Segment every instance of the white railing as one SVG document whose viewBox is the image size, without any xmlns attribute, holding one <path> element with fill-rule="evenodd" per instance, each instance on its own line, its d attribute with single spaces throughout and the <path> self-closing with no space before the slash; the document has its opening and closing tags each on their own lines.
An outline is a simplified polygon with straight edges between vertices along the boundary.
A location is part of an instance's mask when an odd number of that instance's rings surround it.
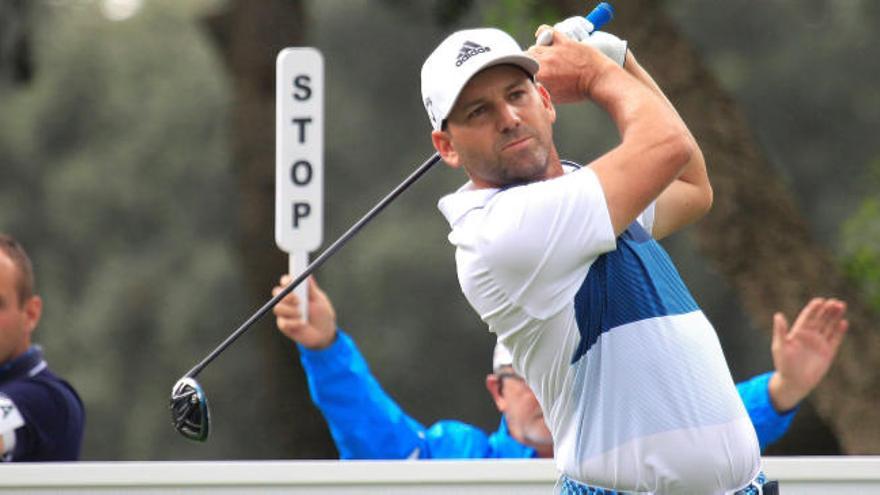
<svg viewBox="0 0 880 495">
<path fill-rule="evenodd" d="M 445 494 L 550 494 L 557 478 L 557 472 L 551 460 L 480 460 L 476 461 L 357 461 L 153 462 L 97 462 L 0 465 L 0 491 L 19 494 L 114 493 L 158 494 L 163 493 L 188 493 L 382 494 L 389 495 L 414 493 Z M 770 478 L 779 480 L 783 495 L 839 494 L 880 494 L 880 457 L 840 456 L 836 457 L 766 457 L 763 465 Z"/>
</svg>

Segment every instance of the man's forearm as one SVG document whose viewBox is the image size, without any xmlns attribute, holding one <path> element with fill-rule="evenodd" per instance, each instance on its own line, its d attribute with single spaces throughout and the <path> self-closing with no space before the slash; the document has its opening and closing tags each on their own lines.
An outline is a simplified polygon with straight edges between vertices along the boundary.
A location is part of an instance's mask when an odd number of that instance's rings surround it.
<svg viewBox="0 0 880 495">
<path fill-rule="evenodd" d="M 798 408 L 780 412 L 773 404 L 769 387 L 769 382 L 773 373 L 769 372 L 757 376 L 737 384 L 737 389 L 755 429 L 762 450 L 780 438 L 788 429 Z"/>
<path fill-rule="evenodd" d="M 706 167 L 704 156 L 690 130 L 685 127 L 688 139 L 694 151 L 678 176 L 658 198 L 658 220 L 653 233 L 655 238 L 660 239 L 696 221 L 710 210 L 713 199 L 713 194 Z M 681 118 L 677 111 L 658 85 L 637 61 L 632 53 L 628 51 L 625 60 L 624 69 L 664 101 L 670 110 Z"/>
<path fill-rule="evenodd" d="M 591 98 L 606 109 L 619 128 L 623 140 L 620 145 L 591 165 L 599 174 L 610 205 L 615 204 L 614 194 L 621 194 L 625 199 L 624 218 L 619 221 L 614 217 L 615 209 L 611 209 L 615 229 L 628 226 L 629 222 L 653 201 L 662 199 L 661 195 L 676 181 L 680 180 L 684 172 L 700 153 L 693 138 L 674 109 L 660 92 L 627 71 L 616 68 L 617 74 L 609 74 L 592 89 Z M 626 187 L 618 189 L 608 186 L 611 181 L 625 183 Z M 657 226 L 661 232 L 664 227 L 661 221 Z M 606 163 L 610 164 L 605 171 L 600 171 Z M 633 58 L 631 63 L 638 68 Z"/>
<path fill-rule="evenodd" d="M 786 383 L 779 372 L 774 372 L 769 381 L 768 388 L 771 401 L 775 409 L 781 413 L 788 411 L 794 408 L 807 396 L 809 391 L 804 391 Z"/>
<path fill-rule="evenodd" d="M 349 336 L 339 331 L 336 339 L 330 347 L 315 352 L 301 347 L 301 361 L 306 372 L 312 398 L 327 422 L 341 457 L 345 459 L 404 459 L 422 444 L 420 436 L 424 427 L 406 414 L 384 390 L 369 370 L 368 365 Z"/>
</svg>

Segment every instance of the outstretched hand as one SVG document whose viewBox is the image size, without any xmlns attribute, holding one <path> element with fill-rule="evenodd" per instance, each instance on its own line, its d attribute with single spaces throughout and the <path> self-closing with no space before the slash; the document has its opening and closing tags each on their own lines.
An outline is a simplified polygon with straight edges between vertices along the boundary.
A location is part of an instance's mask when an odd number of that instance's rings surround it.
<svg viewBox="0 0 880 495">
<path fill-rule="evenodd" d="M 273 309 L 276 319 L 276 324 L 278 328 L 284 335 L 305 347 L 311 349 L 319 349 L 326 348 L 334 341 L 336 334 L 336 316 L 332 304 L 327 296 L 316 283 L 313 277 L 308 278 L 308 321 L 304 320 L 300 310 L 299 298 L 293 291 L 284 297 Z M 273 296 L 278 294 L 293 279 L 288 275 L 283 275 L 280 280 L 280 285 L 272 289 Z"/>
<path fill-rule="evenodd" d="M 835 299 L 814 298 L 803 308 L 790 329 L 785 317 L 781 312 L 774 315 L 772 344 L 771 349 L 776 372 L 771 378 L 769 385 L 771 400 L 776 410 L 782 412 L 792 409 L 816 387 L 830 368 L 849 325 L 845 317 L 846 304 L 842 301 Z"/>
</svg>

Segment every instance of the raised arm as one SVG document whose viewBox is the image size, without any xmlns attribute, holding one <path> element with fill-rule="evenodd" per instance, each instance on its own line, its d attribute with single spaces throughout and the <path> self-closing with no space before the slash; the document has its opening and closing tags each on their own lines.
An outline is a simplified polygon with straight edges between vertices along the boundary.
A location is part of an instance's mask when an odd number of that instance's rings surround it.
<svg viewBox="0 0 880 495">
<path fill-rule="evenodd" d="M 311 278 L 309 284 L 309 321 L 304 321 L 300 313 L 298 297 L 292 292 L 273 309 L 279 330 L 297 344 L 312 399 L 323 415 L 342 459 L 404 459 L 419 453 L 423 448 L 424 427 L 406 414 L 384 390 L 372 374 L 366 362 L 351 339 L 336 327 L 335 313 L 329 298 Z M 283 276 L 280 284 L 290 283 L 290 277 Z M 279 285 L 272 290 L 275 294 L 282 289 Z"/>
<path fill-rule="evenodd" d="M 485 457 L 490 450 L 487 437 L 479 428 L 455 421 L 441 421 L 427 428 L 411 417 L 387 394 L 372 374 L 366 361 L 351 338 L 336 327 L 335 312 L 327 296 L 311 278 L 309 284 L 309 321 L 302 320 L 297 295 L 292 293 L 280 301 L 274 310 L 279 331 L 298 344 L 301 362 L 305 371 L 312 399 L 326 420 L 341 459 L 391 459 L 462 458 Z M 282 286 L 292 280 L 286 276 L 281 279 Z M 276 294 L 283 287 L 279 286 L 272 291 Z"/>
<path fill-rule="evenodd" d="M 713 195 L 703 155 L 695 139 L 689 130 L 685 128 L 693 152 L 680 174 L 657 198 L 652 234 L 654 238 L 660 239 L 696 221 L 708 212 L 712 205 Z M 631 51 L 627 51 L 624 69 L 661 98 L 673 112 L 677 112 L 671 103 L 653 79 L 637 61 Z"/>
<path fill-rule="evenodd" d="M 813 298 L 801 311 L 790 329 L 785 316 L 778 312 L 774 316 L 773 338 L 771 347 L 775 370 L 769 384 L 770 395 L 774 406 L 780 412 L 792 409 L 810 393 L 822 380 L 830 368 L 849 325 L 848 321 L 845 317 L 846 304 L 838 299 Z"/>
<path fill-rule="evenodd" d="M 602 186 L 615 234 L 621 233 L 682 174 L 699 151 L 688 129 L 668 101 L 642 81 L 590 46 L 573 41 L 555 31 L 552 46 L 531 47 L 530 52 L 542 64 L 536 78 L 547 88 L 555 103 L 563 103 L 590 100 L 604 109 L 616 124 L 621 136 L 621 144 L 589 165 L 597 175 Z M 627 64 L 636 64 L 633 58 Z M 638 73 L 637 65 L 632 69 Z"/>
<path fill-rule="evenodd" d="M 788 429 L 799 404 L 821 381 L 831 366 L 848 327 L 848 322 L 845 317 L 846 304 L 836 299 L 813 298 L 801 311 L 790 329 L 787 321 L 781 313 L 775 314 L 771 349 L 775 368 L 773 372 L 765 373 L 736 385 L 753 423 L 762 449 L 779 439 Z"/>
<path fill-rule="evenodd" d="M 706 171 L 703 155 L 689 130 L 688 137 L 694 150 L 688 163 L 681 173 L 657 199 L 652 232 L 653 236 L 659 239 L 697 220 L 710 209 L 712 201 L 712 191 Z M 663 100 L 674 113 L 674 107 L 650 75 L 636 60 L 631 51 L 627 50 L 627 42 L 609 33 L 598 31 L 592 33 L 592 26 L 581 16 L 575 16 L 558 23 L 552 28 L 546 25 L 539 27 L 536 36 L 540 36 L 542 31 L 555 29 L 569 38 L 597 49 L 610 58 Z"/>
</svg>

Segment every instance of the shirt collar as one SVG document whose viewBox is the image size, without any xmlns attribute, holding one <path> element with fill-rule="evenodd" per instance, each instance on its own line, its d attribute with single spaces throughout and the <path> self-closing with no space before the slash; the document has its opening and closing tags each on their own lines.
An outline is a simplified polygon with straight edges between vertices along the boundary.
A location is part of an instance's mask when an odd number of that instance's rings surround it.
<svg viewBox="0 0 880 495">
<path fill-rule="evenodd" d="M 457 223 L 465 214 L 474 209 L 481 208 L 486 205 L 491 198 L 501 190 L 497 188 L 476 188 L 472 182 L 470 180 L 455 192 L 447 195 L 441 198 L 438 203 L 438 207 L 451 226 Z"/>
<path fill-rule="evenodd" d="M 438 208 L 447 220 L 451 226 L 455 225 L 465 214 L 472 210 L 484 207 L 490 201 L 494 195 L 503 190 L 499 188 L 477 188 L 472 181 L 468 181 L 456 191 L 441 198 L 438 202 Z M 578 163 L 567 160 L 560 160 L 566 174 L 582 167 Z"/>
<path fill-rule="evenodd" d="M 11 379 L 26 376 L 34 376 L 46 367 L 46 363 L 44 359 L 42 350 L 39 345 L 32 345 L 25 353 L 7 362 L 0 365 L 0 382 L 4 382 Z"/>
</svg>

